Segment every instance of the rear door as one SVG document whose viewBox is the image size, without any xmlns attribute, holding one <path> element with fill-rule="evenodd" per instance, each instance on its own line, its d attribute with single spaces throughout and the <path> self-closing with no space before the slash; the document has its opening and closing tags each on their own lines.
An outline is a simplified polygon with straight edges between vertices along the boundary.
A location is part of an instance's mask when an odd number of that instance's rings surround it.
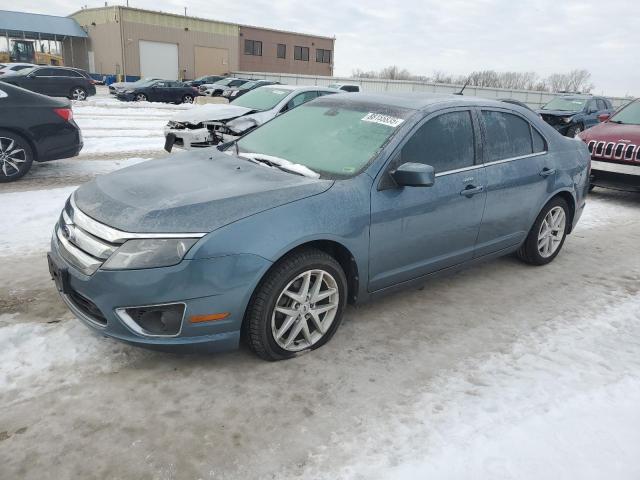
<svg viewBox="0 0 640 480">
<path fill-rule="evenodd" d="M 52 87 L 55 92 L 54 96 L 69 96 L 73 87 L 80 86 L 86 90 L 86 80 L 84 76 L 77 72 L 69 69 L 56 69 L 56 75 L 52 77 Z"/>
<path fill-rule="evenodd" d="M 485 204 L 485 187 L 484 169 L 476 155 L 479 139 L 477 122 L 467 107 L 439 112 L 428 117 L 408 135 L 405 143 L 399 147 L 386 169 L 380 182 L 374 185 L 371 195 L 371 214 L 369 272 L 369 291 L 375 291 L 437 271 L 472 259 Z M 436 172 L 435 184 L 430 187 L 397 187 L 389 175 L 390 171 L 407 162 L 422 163 L 433 166 Z"/>
<path fill-rule="evenodd" d="M 478 238 L 475 255 L 477 257 L 492 253 L 518 245 L 523 241 L 555 183 L 555 168 L 548 163 L 547 144 L 543 137 L 528 120 L 519 114 L 506 109 L 488 108 L 478 111 L 483 133 L 483 154 L 487 183 L 486 206 Z"/>
</svg>

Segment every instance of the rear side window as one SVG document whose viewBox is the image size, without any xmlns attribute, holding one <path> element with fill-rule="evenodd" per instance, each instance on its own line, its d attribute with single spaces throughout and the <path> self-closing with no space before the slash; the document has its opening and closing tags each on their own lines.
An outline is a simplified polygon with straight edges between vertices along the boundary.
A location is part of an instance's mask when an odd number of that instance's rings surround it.
<svg viewBox="0 0 640 480">
<path fill-rule="evenodd" d="M 533 153 L 539 153 L 543 152 L 547 150 L 546 143 L 544 139 L 540 133 L 536 129 L 532 127 L 531 129 L 533 142 Z"/>
<path fill-rule="evenodd" d="M 494 111 L 482 111 L 482 116 L 485 126 L 486 134 L 484 150 L 485 154 L 485 163 L 507 159 L 532 154 L 533 152 L 531 130 L 529 123 L 516 115 L 504 112 Z"/>
<path fill-rule="evenodd" d="M 467 111 L 445 113 L 428 121 L 423 125 L 417 131 L 402 148 L 400 163 L 414 162 L 433 166 L 437 173 L 473 166 L 475 157 L 474 134 L 471 113 Z"/>
<path fill-rule="evenodd" d="M 71 70 L 59 70 L 59 74 L 57 75 L 69 77 L 84 78 L 81 74 L 75 71 Z"/>
<path fill-rule="evenodd" d="M 39 77 L 44 77 L 59 76 L 59 72 L 55 69 L 49 68 L 42 68 L 40 69 L 39 69 L 34 72 L 34 76 Z"/>
</svg>

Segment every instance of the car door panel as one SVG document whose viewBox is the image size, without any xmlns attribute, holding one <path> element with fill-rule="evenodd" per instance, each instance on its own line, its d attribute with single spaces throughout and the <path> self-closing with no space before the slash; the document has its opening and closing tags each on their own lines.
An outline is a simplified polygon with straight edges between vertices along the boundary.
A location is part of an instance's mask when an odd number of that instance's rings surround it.
<svg viewBox="0 0 640 480">
<path fill-rule="evenodd" d="M 432 187 L 408 187 L 372 192 L 372 206 L 370 250 L 370 273 L 369 290 L 373 291 L 422 276 L 472 259 L 485 202 L 486 193 L 482 192 L 469 196 L 461 195 L 468 186 L 477 187 L 485 183 L 483 166 L 473 170 L 438 176 Z"/>
<path fill-rule="evenodd" d="M 504 110 L 489 112 L 502 115 L 516 123 L 508 135 L 494 141 L 504 143 L 506 149 L 512 149 L 501 154 L 508 157 L 495 159 L 497 153 L 490 151 L 495 138 L 501 134 L 497 128 L 487 128 L 487 122 L 483 120 L 485 170 L 487 185 L 486 206 L 474 256 L 478 257 L 519 245 L 524 240 L 534 220 L 553 186 L 555 179 L 555 172 L 549 162 L 544 138 L 522 117 Z M 529 132 L 529 138 L 532 143 L 530 147 L 525 146 L 524 141 L 525 130 Z M 535 134 L 535 140 L 530 136 Z"/>
<path fill-rule="evenodd" d="M 472 259 L 485 204 L 485 187 L 484 167 L 477 164 L 478 125 L 468 109 L 452 109 L 430 116 L 420 126 L 413 130 L 387 167 L 379 186 L 373 189 L 371 195 L 370 257 L 369 264 L 369 291 L 375 291 L 437 271 Z M 386 179 L 390 172 L 407 161 L 430 164 L 437 170 L 435 182 L 431 187 L 399 187 Z"/>
</svg>

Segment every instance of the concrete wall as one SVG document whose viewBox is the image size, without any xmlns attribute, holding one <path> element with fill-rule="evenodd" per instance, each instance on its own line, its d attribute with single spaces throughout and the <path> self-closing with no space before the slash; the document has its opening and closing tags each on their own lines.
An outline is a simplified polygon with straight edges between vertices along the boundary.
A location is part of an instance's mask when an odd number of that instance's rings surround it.
<svg viewBox="0 0 640 480">
<path fill-rule="evenodd" d="M 354 79 L 346 77 L 331 77 L 288 74 L 276 74 L 265 72 L 258 72 L 236 71 L 232 75 L 255 79 L 265 79 L 292 85 L 309 85 L 326 86 L 332 83 L 347 83 L 360 85 L 363 92 L 381 93 L 388 92 L 417 92 L 451 94 L 461 91 L 462 85 L 442 84 L 412 81 L 399 81 L 379 79 Z M 474 87 L 469 86 L 464 91 L 464 95 L 492 99 L 516 99 L 534 108 L 539 108 L 560 94 L 545 92 L 494 88 Z M 632 98 L 613 97 L 607 96 L 616 108 L 629 102 Z"/>
<path fill-rule="evenodd" d="M 334 39 L 326 37 L 314 36 L 246 26 L 240 26 L 239 53 L 239 69 L 243 71 L 275 72 L 330 76 L 333 72 Z M 244 40 L 262 41 L 262 56 L 244 54 Z M 309 61 L 294 60 L 294 46 L 309 47 Z M 316 62 L 316 50 L 320 49 L 331 50 L 331 63 L 322 63 Z M 286 59 L 277 58 L 277 44 L 286 44 Z"/>
</svg>

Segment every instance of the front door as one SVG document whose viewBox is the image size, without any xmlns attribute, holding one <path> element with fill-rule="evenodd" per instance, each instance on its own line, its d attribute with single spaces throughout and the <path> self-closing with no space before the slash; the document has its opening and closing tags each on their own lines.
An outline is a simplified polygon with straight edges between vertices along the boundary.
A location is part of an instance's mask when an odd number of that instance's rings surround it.
<svg viewBox="0 0 640 480">
<path fill-rule="evenodd" d="M 369 264 L 369 291 L 375 291 L 443 269 L 472 259 L 485 203 L 485 178 L 484 169 L 476 160 L 478 127 L 469 110 L 458 109 L 433 114 L 409 135 L 408 139 L 396 154 L 380 182 L 374 185 L 371 195 L 370 257 Z M 436 183 L 430 187 L 396 187 L 388 176 L 388 172 L 407 162 L 421 163 L 432 165 L 436 172 Z"/>
<path fill-rule="evenodd" d="M 40 68 L 29 75 L 25 82 L 25 87 L 32 91 L 46 95 L 55 95 L 55 88 L 54 81 L 56 73 L 55 69 L 47 68 Z"/>
</svg>

